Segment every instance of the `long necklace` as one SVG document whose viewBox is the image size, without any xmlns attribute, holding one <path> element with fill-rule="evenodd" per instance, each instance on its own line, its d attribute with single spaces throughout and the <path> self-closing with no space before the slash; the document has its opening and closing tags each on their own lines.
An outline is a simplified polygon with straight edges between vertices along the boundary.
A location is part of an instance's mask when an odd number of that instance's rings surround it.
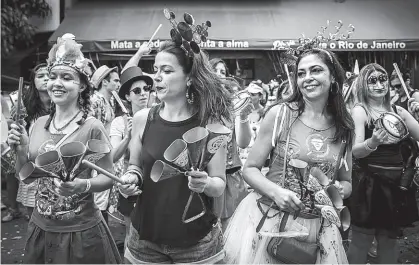
<svg viewBox="0 0 419 265">
<path fill-rule="evenodd" d="M 81 111 L 80 109 L 65 125 L 60 128 L 57 128 L 57 127 L 55 123 L 55 113 L 52 121 L 52 124 L 54 129 L 57 133 L 58 134 L 62 134 L 62 131 L 69 126 L 72 121 L 74 121 L 77 116 L 78 116 Z"/>
</svg>

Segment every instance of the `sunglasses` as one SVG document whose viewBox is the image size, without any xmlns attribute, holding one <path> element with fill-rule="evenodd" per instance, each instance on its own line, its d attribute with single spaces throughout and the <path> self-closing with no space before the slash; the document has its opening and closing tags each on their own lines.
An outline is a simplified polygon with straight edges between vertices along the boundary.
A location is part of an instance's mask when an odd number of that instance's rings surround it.
<svg viewBox="0 0 419 265">
<path fill-rule="evenodd" d="M 152 89 L 153 88 L 149 85 L 145 86 L 143 88 L 139 87 L 137 87 L 131 90 L 129 91 L 132 92 L 137 95 L 140 94 L 141 94 L 142 89 L 145 93 L 146 93 L 151 91 Z"/>
<path fill-rule="evenodd" d="M 372 85 L 376 85 L 378 81 L 381 83 L 388 81 L 388 76 L 383 74 L 377 77 L 378 76 L 372 76 L 368 78 L 367 83 L 367 84 Z"/>
</svg>

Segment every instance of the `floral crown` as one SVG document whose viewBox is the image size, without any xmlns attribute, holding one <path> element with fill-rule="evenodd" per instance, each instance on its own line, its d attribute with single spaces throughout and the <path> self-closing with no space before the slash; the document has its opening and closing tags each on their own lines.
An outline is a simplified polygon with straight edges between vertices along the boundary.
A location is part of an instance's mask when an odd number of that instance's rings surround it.
<svg viewBox="0 0 419 265">
<path fill-rule="evenodd" d="M 56 44 L 52 47 L 49 53 L 47 61 L 48 66 L 48 70 L 58 65 L 65 65 L 71 67 L 83 75 L 89 80 L 93 73 L 91 65 L 93 65 L 92 61 L 85 58 L 81 50 L 82 45 L 77 43 L 74 39 L 70 38 L 66 38 L 64 34 L 63 37 L 59 37 Z"/>
<path fill-rule="evenodd" d="M 321 31 L 318 31 L 316 36 L 312 38 L 307 37 L 303 34 L 298 40 L 300 45 L 294 49 L 291 48 L 287 50 L 289 54 L 298 55 L 302 53 L 307 50 L 316 49 L 321 49 L 319 46 L 320 43 L 328 43 L 332 41 L 337 41 L 342 40 L 349 39 L 355 30 L 355 27 L 351 24 L 348 25 L 348 29 L 346 33 L 340 33 L 344 23 L 340 20 L 338 21 L 334 32 L 329 32 L 327 35 L 326 30 L 330 27 L 330 22 L 331 21 L 327 20 L 326 25 L 321 27 Z"/>
<path fill-rule="evenodd" d="M 195 21 L 192 15 L 188 13 L 184 13 L 184 21 L 178 23 L 175 19 L 176 17 L 174 12 L 164 8 L 164 13 L 165 17 L 169 20 L 172 27 L 170 32 L 171 38 L 175 44 L 181 47 L 190 58 L 194 54 L 199 54 L 200 50 L 199 43 L 207 41 L 208 33 L 208 28 L 211 27 L 211 22 L 207 21 L 199 25 L 194 25 Z"/>
</svg>

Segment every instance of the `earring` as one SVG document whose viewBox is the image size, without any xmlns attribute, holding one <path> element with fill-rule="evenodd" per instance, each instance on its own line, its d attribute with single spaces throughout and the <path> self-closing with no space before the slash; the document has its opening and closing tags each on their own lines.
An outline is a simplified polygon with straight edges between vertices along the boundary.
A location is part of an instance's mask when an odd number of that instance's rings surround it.
<svg viewBox="0 0 419 265">
<path fill-rule="evenodd" d="M 81 98 L 81 94 L 79 94 L 78 101 L 79 106 L 82 107 L 83 107 L 84 103 L 84 101 L 82 97 Z"/>
<path fill-rule="evenodd" d="M 188 104 L 193 104 L 194 102 L 194 95 L 191 90 L 189 86 L 188 87 L 188 88 L 186 92 L 186 96 Z"/>
</svg>

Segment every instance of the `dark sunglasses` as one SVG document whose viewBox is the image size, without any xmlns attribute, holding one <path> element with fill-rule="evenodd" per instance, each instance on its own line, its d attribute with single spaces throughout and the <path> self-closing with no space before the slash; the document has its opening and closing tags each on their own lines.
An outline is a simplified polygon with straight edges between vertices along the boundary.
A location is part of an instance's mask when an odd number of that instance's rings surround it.
<svg viewBox="0 0 419 265">
<path fill-rule="evenodd" d="M 139 87 L 137 87 L 131 90 L 129 91 L 132 92 L 137 95 L 140 94 L 141 94 L 141 90 L 142 90 L 147 93 L 148 91 L 149 93 L 152 89 L 153 88 L 149 85 L 145 86 L 143 88 Z"/>
<path fill-rule="evenodd" d="M 381 83 L 388 81 L 388 76 L 383 74 L 379 76 L 378 77 L 374 76 L 369 77 L 367 81 L 367 84 L 372 85 L 376 85 L 378 81 Z"/>
<path fill-rule="evenodd" d="M 400 84 L 396 85 L 394 85 L 393 88 L 398 89 L 398 90 L 402 88 L 402 85 Z"/>
</svg>

